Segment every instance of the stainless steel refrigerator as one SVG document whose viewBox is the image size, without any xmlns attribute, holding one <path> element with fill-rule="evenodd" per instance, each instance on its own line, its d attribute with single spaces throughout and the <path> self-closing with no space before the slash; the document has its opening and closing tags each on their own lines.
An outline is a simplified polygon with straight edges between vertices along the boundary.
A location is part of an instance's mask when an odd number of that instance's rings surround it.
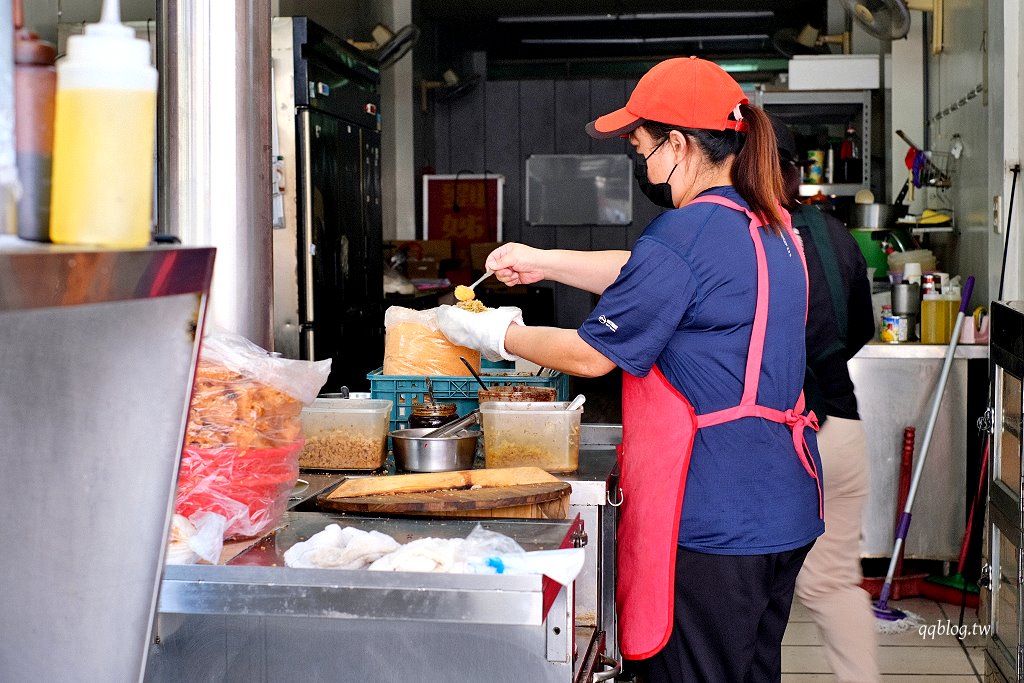
<svg viewBox="0 0 1024 683">
<path fill-rule="evenodd" d="M 353 390 L 368 390 L 367 372 L 381 365 L 383 354 L 382 216 L 380 201 L 380 156 L 379 73 L 375 64 L 355 48 L 305 17 L 273 18 L 272 33 L 276 141 L 278 169 L 274 238 L 274 323 L 275 349 L 287 357 L 316 360 L 332 358 L 332 371 L 323 391 L 334 391 L 344 385 Z"/>
</svg>

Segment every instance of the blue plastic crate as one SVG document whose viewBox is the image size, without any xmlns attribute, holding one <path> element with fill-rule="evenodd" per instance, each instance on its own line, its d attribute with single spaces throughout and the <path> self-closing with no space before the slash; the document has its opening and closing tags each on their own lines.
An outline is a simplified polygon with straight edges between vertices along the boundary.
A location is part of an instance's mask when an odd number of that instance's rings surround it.
<svg viewBox="0 0 1024 683">
<path fill-rule="evenodd" d="M 392 401 L 391 430 L 407 427 L 413 404 L 423 402 L 426 392 L 426 378 L 422 376 L 382 375 L 382 367 L 367 374 L 370 385 L 372 398 L 388 399 Z M 478 384 L 472 376 L 430 376 L 432 390 L 435 401 L 455 404 L 459 415 L 464 415 L 478 407 Z M 568 400 L 569 386 L 569 376 L 556 371 L 541 376 L 516 374 L 512 371 L 504 371 L 483 367 L 481 377 L 486 386 L 520 385 L 556 388 L 556 400 L 563 401 Z"/>
<path fill-rule="evenodd" d="M 500 370 L 514 370 L 516 362 L 503 360 L 499 361 L 490 361 L 485 358 L 481 358 L 481 372 L 488 372 L 493 369 Z"/>
</svg>

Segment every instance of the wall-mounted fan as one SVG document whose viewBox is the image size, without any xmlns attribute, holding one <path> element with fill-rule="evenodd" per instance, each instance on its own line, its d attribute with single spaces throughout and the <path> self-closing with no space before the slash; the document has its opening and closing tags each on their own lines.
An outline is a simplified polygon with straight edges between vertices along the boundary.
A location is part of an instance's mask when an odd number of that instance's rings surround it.
<svg viewBox="0 0 1024 683">
<path fill-rule="evenodd" d="M 943 0 L 842 0 L 844 8 L 868 33 L 882 40 L 895 40 L 904 38 L 909 32 L 911 21 L 910 10 L 932 12 L 932 52 L 936 54 L 942 51 L 943 35 Z"/>
<path fill-rule="evenodd" d="M 372 41 L 357 41 L 349 38 L 348 42 L 360 50 L 368 53 L 376 59 L 381 70 L 386 69 L 398 61 L 408 53 L 419 39 L 420 29 L 412 24 L 406 25 L 397 32 L 392 31 L 389 27 L 383 24 L 377 24 L 371 32 Z"/>
<path fill-rule="evenodd" d="M 830 54 L 829 44 L 836 44 L 840 46 L 843 54 L 850 54 L 850 35 L 848 31 L 838 34 L 822 34 L 820 30 L 807 23 L 803 28 L 798 30 L 794 28 L 784 28 L 777 31 L 772 37 L 772 47 L 784 57 L 791 58 L 798 55 Z"/>
<path fill-rule="evenodd" d="M 479 83 L 481 77 L 477 74 L 473 74 L 467 77 L 460 77 L 453 69 L 448 69 L 442 75 L 442 80 L 421 80 L 420 84 L 421 98 L 421 112 L 428 113 L 428 93 L 434 90 L 434 99 L 440 101 L 446 101 L 458 98 L 467 93 Z"/>
</svg>

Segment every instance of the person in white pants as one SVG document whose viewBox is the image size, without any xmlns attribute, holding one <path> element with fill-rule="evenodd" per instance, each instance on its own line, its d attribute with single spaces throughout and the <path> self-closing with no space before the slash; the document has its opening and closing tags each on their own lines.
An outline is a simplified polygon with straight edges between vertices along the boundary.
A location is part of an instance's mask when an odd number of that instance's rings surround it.
<svg viewBox="0 0 1024 683">
<path fill-rule="evenodd" d="M 800 159 L 792 133 L 777 119 L 773 118 L 786 190 L 794 225 L 803 240 L 808 269 L 809 301 L 806 335 L 808 368 L 804 389 L 808 405 L 823 423 L 817 437 L 823 468 L 825 531 L 808 554 L 796 581 L 796 596 L 810 612 L 820 632 L 828 662 L 841 683 L 879 681 L 876 626 L 868 594 L 861 587 L 860 540 L 863 510 L 868 490 L 868 468 L 864 428 L 859 418 L 853 384 L 846 363 L 874 334 L 874 317 L 865 260 L 858 246 L 842 222 L 812 206 L 798 204 Z"/>
</svg>

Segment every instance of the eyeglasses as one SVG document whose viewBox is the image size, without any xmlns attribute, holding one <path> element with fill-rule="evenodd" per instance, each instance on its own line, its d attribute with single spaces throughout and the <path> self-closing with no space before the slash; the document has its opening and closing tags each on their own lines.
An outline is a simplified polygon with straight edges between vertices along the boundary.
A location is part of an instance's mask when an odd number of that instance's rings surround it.
<svg viewBox="0 0 1024 683">
<path fill-rule="evenodd" d="M 664 138 L 650 153 L 646 155 L 642 155 L 645 162 L 656 152 L 661 148 L 668 139 L 669 138 Z"/>
</svg>

